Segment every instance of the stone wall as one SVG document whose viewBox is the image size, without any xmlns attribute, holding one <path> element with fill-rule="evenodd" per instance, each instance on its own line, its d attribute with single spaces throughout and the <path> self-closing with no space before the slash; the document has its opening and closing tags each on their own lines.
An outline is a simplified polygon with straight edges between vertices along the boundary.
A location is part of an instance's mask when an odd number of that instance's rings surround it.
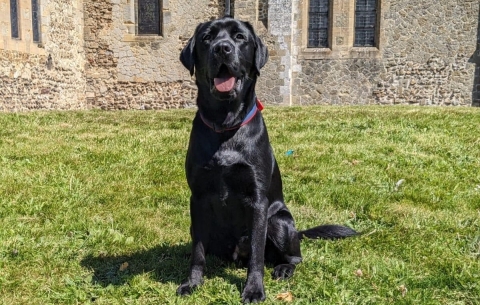
<svg viewBox="0 0 480 305">
<path fill-rule="evenodd" d="M 193 33 L 199 23 L 223 16 L 225 4 L 224 0 L 176 1 L 164 1 L 164 35 L 159 37 L 143 37 L 135 35 L 134 30 L 130 26 L 132 19 L 125 12 L 131 5 L 133 0 L 101 0 L 99 1 L 85 1 L 85 48 L 86 52 L 87 102 L 90 107 L 105 109 L 158 109 L 187 107 L 195 104 L 196 89 L 194 81 L 178 59 L 181 50 Z M 288 93 L 289 85 L 281 76 L 288 75 L 289 49 L 289 37 L 277 37 L 284 34 L 280 28 L 290 28 L 282 24 L 291 22 L 291 16 L 285 11 L 286 3 L 276 3 L 272 12 L 266 0 L 259 1 L 258 7 L 250 0 L 233 0 L 231 4 L 231 12 L 235 17 L 252 23 L 269 47 L 270 59 L 262 73 L 258 86 L 258 95 L 268 103 L 286 104 L 290 99 L 280 93 Z M 268 25 L 267 12 L 274 15 L 281 14 L 285 19 L 274 18 L 272 25 Z M 268 33 L 267 27 L 278 28 L 280 32 Z"/>
<path fill-rule="evenodd" d="M 471 59 L 475 51 L 475 42 L 478 38 L 479 3 L 475 0 L 441 0 L 434 4 L 427 0 L 414 2 L 406 0 L 380 0 L 380 43 L 375 50 L 357 50 L 351 47 L 353 43 L 354 2 L 350 0 L 336 0 L 333 4 L 335 11 L 332 22 L 335 36 L 331 51 L 319 56 L 306 48 L 307 0 L 231 0 L 232 13 L 235 17 L 252 23 L 269 48 L 270 60 L 262 70 L 257 89 L 258 97 L 267 103 L 288 105 L 325 104 L 362 104 L 474 105 L 479 76 L 475 80 L 475 65 Z M 150 109 L 186 107 L 194 104 L 195 90 L 194 81 L 178 61 L 178 55 L 198 23 L 223 16 L 224 0 L 163 1 L 163 36 L 143 37 L 135 35 L 132 15 L 134 0 L 102 0 L 97 1 L 85 1 L 85 50 L 86 58 L 87 102 L 90 107 L 106 109 Z"/>
<path fill-rule="evenodd" d="M 85 87 L 82 24 L 82 6 L 70 0 L 60 0 L 42 1 L 41 20 L 41 40 L 39 44 L 32 41 L 32 26 L 30 6 L 30 1 L 24 0 L 19 1 L 20 31 L 20 39 L 11 39 L 9 0 L 0 0 L 0 21 L 2 38 L 0 42 L 0 111 L 20 111 L 34 109 L 82 109 L 86 107 L 84 95 Z"/>
<path fill-rule="evenodd" d="M 292 33 L 292 0 L 279 0 L 277 1 L 269 1 L 267 5 L 260 2 L 261 8 L 268 10 L 268 17 L 259 14 L 258 22 L 255 24 L 259 35 L 261 36 L 269 51 L 269 60 L 261 72 L 258 82 L 257 96 L 266 103 L 287 105 L 290 104 L 291 82 L 291 77 Z"/>
<path fill-rule="evenodd" d="M 417 5 L 409 5 L 409 0 L 402 3 L 392 3 L 389 11 L 385 15 L 386 24 L 385 28 L 387 39 L 392 42 L 384 53 L 384 62 L 386 77 L 377 83 L 377 88 L 374 93 L 375 100 L 381 103 L 395 103 L 449 105 L 471 104 L 475 66 L 467 61 L 475 51 L 479 10 L 478 1 L 470 0 L 442 0 L 433 5 L 427 1 Z"/>
<path fill-rule="evenodd" d="M 293 83 L 294 104 L 392 104 L 439 105 L 473 105 L 477 103 L 473 98 L 478 87 L 479 79 L 475 79 L 475 65 L 471 60 L 478 39 L 479 5 L 478 0 L 441 0 L 434 3 L 428 0 L 418 1 L 401 0 L 395 1 L 383 1 L 381 11 L 381 44 L 379 54 L 371 58 L 355 58 L 347 53 L 344 58 L 308 59 L 297 53 L 297 61 L 300 68 Z M 294 24 L 299 27 L 302 22 Z"/>
<path fill-rule="evenodd" d="M 332 5 L 332 48 L 320 50 L 306 48 L 308 17 L 308 0 L 231 0 L 232 14 L 237 18 L 251 22 L 268 47 L 270 57 L 258 80 L 257 93 L 259 98 L 267 104 L 296 105 L 325 104 L 354 105 L 382 104 L 449 105 L 480 105 L 480 46 L 480 5 L 477 0 L 442 0 L 436 1 L 380 0 L 380 42 L 376 48 L 361 49 L 353 47 L 354 0 L 335 0 Z M 9 0 L 0 0 L 0 111 L 17 111 L 33 109 L 162 109 L 194 106 L 196 91 L 194 80 L 179 61 L 179 54 L 199 23 L 223 16 L 225 0 L 163 0 L 162 15 L 162 36 L 136 36 L 135 0 L 57 0 L 41 1 L 41 43 L 32 42 L 30 0 L 20 0 L 21 39 L 11 39 Z"/>
<path fill-rule="evenodd" d="M 479 15 L 478 19 L 479 21 L 477 29 L 477 47 L 474 54 L 472 56 L 469 61 L 470 63 L 475 64 L 475 72 L 474 85 L 472 93 L 472 105 L 480 107 L 480 8 L 479 10 Z M 480 2 L 479 4 L 479 8 L 480 6 Z"/>
<path fill-rule="evenodd" d="M 161 109 L 186 107 L 194 105 L 195 91 L 194 81 L 179 60 L 180 51 L 193 33 L 198 23 L 216 18 L 224 13 L 224 2 L 218 2 L 213 0 L 183 1 L 163 1 L 163 36 L 139 36 L 135 34 L 135 27 L 131 24 L 136 20 L 131 14 L 134 9 L 134 0 L 99 0 L 97 1 L 85 1 L 85 49 L 87 61 L 86 75 L 87 81 L 87 102 L 92 108 L 111 109 Z"/>
</svg>

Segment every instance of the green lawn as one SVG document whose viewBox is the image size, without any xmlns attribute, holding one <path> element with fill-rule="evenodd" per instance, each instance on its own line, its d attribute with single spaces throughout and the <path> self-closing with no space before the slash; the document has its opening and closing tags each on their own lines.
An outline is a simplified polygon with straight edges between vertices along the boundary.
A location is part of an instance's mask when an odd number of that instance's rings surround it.
<svg viewBox="0 0 480 305">
<path fill-rule="evenodd" d="M 265 276 L 267 304 L 283 304 L 274 297 L 283 292 L 291 292 L 295 304 L 480 304 L 480 108 L 386 107 L 267 107 L 264 112 L 271 139 L 283 176 L 285 197 L 300 229 L 326 223 L 346 224 L 362 232 L 363 236 L 337 241 L 307 240 L 302 243 L 304 259 L 293 278 L 287 281 L 275 281 Z M 176 288 L 187 274 L 190 247 L 188 193 L 183 167 L 193 110 L 152 112 L 36 112 L 25 114 L 0 114 L 0 304 L 238 304 L 247 271 L 210 257 L 205 284 L 190 297 L 180 298 L 175 295 Z"/>
</svg>

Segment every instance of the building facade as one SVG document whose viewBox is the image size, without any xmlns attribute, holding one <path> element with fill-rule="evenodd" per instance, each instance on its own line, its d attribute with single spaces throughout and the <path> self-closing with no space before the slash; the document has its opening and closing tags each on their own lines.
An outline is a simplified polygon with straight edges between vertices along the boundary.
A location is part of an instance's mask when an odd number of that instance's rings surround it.
<svg viewBox="0 0 480 305">
<path fill-rule="evenodd" d="M 418 0 L 231 0 L 233 17 L 251 22 L 269 48 L 270 57 L 258 81 L 258 95 L 266 104 L 295 105 L 329 104 L 346 105 L 391 104 L 480 106 L 480 5 L 478 0 Z M 195 104 L 195 83 L 178 59 L 180 51 L 192 34 L 198 23 L 223 16 L 225 0 L 0 0 L 0 111 L 21 111 L 33 109 L 161 109 L 187 107 Z"/>
</svg>

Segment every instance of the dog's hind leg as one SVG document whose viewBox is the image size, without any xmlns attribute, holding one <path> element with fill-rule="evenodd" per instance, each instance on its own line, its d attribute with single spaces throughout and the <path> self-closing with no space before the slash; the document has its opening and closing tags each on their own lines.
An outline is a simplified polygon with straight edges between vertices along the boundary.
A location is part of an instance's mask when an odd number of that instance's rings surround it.
<svg viewBox="0 0 480 305">
<path fill-rule="evenodd" d="M 286 207 L 282 209 L 269 218 L 267 235 L 266 260 L 274 264 L 274 269 L 271 276 L 276 279 L 287 279 L 293 275 L 296 265 L 302 261 L 301 255 L 299 235 L 294 225 L 294 221 L 292 216 Z"/>
<path fill-rule="evenodd" d="M 300 242 L 299 235 L 295 227 L 294 221 L 293 217 L 284 202 L 283 196 L 281 175 L 276 161 L 275 160 L 272 174 L 272 178 L 269 193 L 269 200 L 270 202 L 268 214 L 268 220 L 267 239 L 265 257 L 267 262 L 274 264 L 274 269 L 272 273 L 273 278 L 278 279 L 285 279 L 292 276 L 296 265 L 302 261 L 300 247 Z"/>
</svg>

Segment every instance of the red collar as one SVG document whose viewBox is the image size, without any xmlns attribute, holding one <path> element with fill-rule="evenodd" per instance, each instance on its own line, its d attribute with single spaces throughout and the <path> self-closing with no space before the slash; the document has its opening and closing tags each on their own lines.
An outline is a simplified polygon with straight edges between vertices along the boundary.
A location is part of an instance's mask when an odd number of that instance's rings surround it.
<svg viewBox="0 0 480 305">
<path fill-rule="evenodd" d="M 226 128 L 222 128 L 217 125 L 214 123 L 210 122 L 199 112 L 200 117 L 204 124 L 214 131 L 218 133 L 222 133 L 226 131 L 229 131 L 237 129 L 247 124 L 254 118 L 258 111 L 262 111 L 264 108 L 263 104 L 262 104 L 258 98 L 257 98 L 255 103 L 253 107 L 249 112 L 242 122 L 238 125 L 232 127 Z"/>
</svg>

